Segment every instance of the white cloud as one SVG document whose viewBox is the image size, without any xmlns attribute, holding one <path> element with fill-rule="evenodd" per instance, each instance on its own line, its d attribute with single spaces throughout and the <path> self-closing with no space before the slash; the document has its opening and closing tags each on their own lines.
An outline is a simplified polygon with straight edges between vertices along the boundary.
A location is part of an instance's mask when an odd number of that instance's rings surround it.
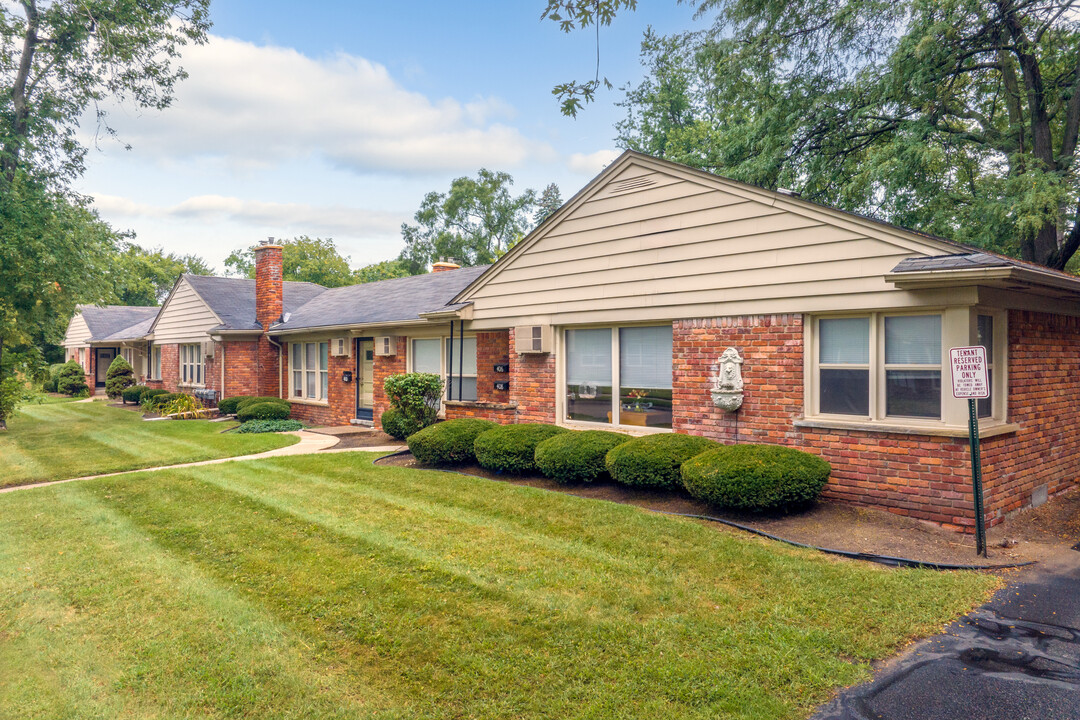
<svg viewBox="0 0 1080 720">
<path fill-rule="evenodd" d="M 290 160 L 324 159 L 331 165 L 359 173 L 417 173 L 474 172 L 478 167 L 511 168 L 533 161 L 554 161 L 558 154 L 546 143 L 528 138 L 510 124 L 515 110 L 496 98 L 476 98 L 464 103 L 452 98 L 432 99 L 402 87 L 382 65 L 344 52 L 317 60 L 292 49 L 212 36 L 206 45 L 186 48 L 182 64 L 191 76 L 179 86 L 174 104 L 162 113 L 150 112 L 133 116 L 130 110 L 113 109 L 109 122 L 135 153 L 164 163 L 224 160 L 230 168 L 268 167 Z"/>
<path fill-rule="evenodd" d="M 575 153 L 570 156 L 567 162 L 568 167 L 574 172 L 590 176 L 596 175 L 619 156 L 622 152 L 612 149 L 606 149 L 587 154 L 581 153 Z"/>
<path fill-rule="evenodd" d="M 136 202 L 127 198 L 100 194 L 94 194 L 94 207 L 113 224 L 121 226 L 131 221 L 154 220 L 176 221 L 187 225 L 212 227 L 227 222 L 255 228 L 278 228 L 286 234 L 301 234 L 353 238 L 390 238 L 399 234 L 400 224 L 407 218 L 400 214 L 333 205 L 321 206 L 298 203 L 282 203 L 255 201 L 217 195 L 194 196 L 172 206 L 158 206 Z"/>
</svg>

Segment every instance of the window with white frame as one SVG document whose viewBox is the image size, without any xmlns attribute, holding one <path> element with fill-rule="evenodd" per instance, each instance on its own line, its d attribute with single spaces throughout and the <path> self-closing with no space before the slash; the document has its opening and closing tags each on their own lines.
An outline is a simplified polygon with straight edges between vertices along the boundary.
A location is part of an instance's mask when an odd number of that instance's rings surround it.
<svg viewBox="0 0 1080 720">
<path fill-rule="evenodd" d="M 329 342 L 314 342 L 291 343 L 291 386 L 290 395 L 294 398 L 325 402 L 328 398 L 328 352 Z"/>
<path fill-rule="evenodd" d="M 940 420 L 942 415 L 942 327 L 941 314 L 895 315 L 876 313 L 867 316 L 817 319 L 817 348 L 815 376 L 817 414 L 855 416 L 869 419 L 900 418 Z"/>
<path fill-rule="evenodd" d="M 411 342 L 411 361 L 412 371 L 437 374 L 444 380 L 444 399 L 476 401 L 477 394 L 476 338 L 455 336 L 452 345 L 449 336 L 438 338 L 414 338 Z"/>
<path fill-rule="evenodd" d="M 977 314 L 975 328 L 975 344 L 983 346 L 986 352 L 988 385 L 990 389 L 990 397 L 983 399 L 978 399 L 976 403 L 977 407 L 977 417 L 982 418 L 988 418 L 993 416 L 994 394 L 995 380 L 994 382 L 995 369 L 994 316 L 985 314 Z"/>
<path fill-rule="evenodd" d="M 179 346 L 180 362 L 180 380 L 182 384 L 195 385 L 201 385 L 204 381 L 203 351 L 200 343 L 184 344 Z"/>
<path fill-rule="evenodd" d="M 151 353 L 152 359 L 151 369 L 152 379 L 159 380 L 161 379 L 161 346 L 153 346 Z"/>
<path fill-rule="evenodd" d="M 566 398 L 565 420 L 663 428 L 672 428 L 672 326 L 567 329 L 564 333 Z"/>
</svg>

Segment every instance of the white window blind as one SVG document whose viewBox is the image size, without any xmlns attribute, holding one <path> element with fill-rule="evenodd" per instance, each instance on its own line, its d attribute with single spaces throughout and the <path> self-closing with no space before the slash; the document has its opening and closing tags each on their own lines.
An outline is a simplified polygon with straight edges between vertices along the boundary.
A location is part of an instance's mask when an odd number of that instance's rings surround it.
<svg viewBox="0 0 1080 720">
<path fill-rule="evenodd" d="M 620 384 L 624 387 L 635 387 L 655 389 L 670 389 L 672 385 L 672 356 L 673 344 L 672 329 L 669 325 L 661 327 L 637 327 L 620 329 Z"/>
<path fill-rule="evenodd" d="M 941 365 L 941 315 L 924 315 L 922 316 L 890 316 L 885 318 L 885 363 L 891 365 Z"/>
<path fill-rule="evenodd" d="M 869 318 L 841 318 L 837 319 L 822 319 L 819 325 L 820 336 L 819 343 L 819 362 L 829 364 L 864 364 L 869 362 L 869 335 L 870 323 Z"/>
<path fill-rule="evenodd" d="M 412 343 L 412 368 L 414 372 L 441 374 L 441 341 L 437 338 L 430 339 L 415 339 Z"/>
<path fill-rule="evenodd" d="M 612 381 L 611 329 L 606 328 L 599 329 L 585 329 L 567 330 L 566 335 L 567 347 L 566 351 L 567 363 L 566 379 L 568 384 L 581 384 L 610 386 Z"/>
</svg>

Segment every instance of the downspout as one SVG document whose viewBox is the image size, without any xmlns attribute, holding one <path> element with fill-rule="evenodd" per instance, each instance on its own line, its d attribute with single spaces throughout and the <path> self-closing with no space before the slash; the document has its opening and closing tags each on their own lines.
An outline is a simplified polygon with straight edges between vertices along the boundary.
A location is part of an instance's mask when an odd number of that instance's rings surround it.
<svg viewBox="0 0 1080 720">
<path fill-rule="evenodd" d="M 223 340 L 221 343 L 220 369 L 221 385 L 221 394 L 220 399 L 224 399 L 226 397 L 225 388 L 225 384 L 226 344 Z"/>
<path fill-rule="evenodd" d="M 452 319 L 450 322 L 450 331 L 448 357 L 447 397 L 448 402 L 453 400 L 453 352 L 454 330 L 454 323 Z"/>
<path fill-rule="evenodd" d="M 282 378 L 282 374 L 283 346 L 277 342 L 270 336 L 266 335 L 268 342 L 277 347 L 279 352 L 279 384 L 278 397 L 282 398 L 283 385 Z"/>
<path fill-rule="evenodd" d="M 464 337 L 464 320 L 461 320 L 459 324 L 459 354 L 458 373 L 459 371 L 458 381 L 459 401 L 463 399 L 463 359 Z"/>
</svg>

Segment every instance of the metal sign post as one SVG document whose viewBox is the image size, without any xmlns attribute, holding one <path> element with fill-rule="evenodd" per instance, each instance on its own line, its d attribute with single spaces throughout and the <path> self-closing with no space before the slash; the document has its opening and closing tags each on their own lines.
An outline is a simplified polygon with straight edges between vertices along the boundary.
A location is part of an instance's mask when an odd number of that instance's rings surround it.
<svg viewBox="0 0 1080 720">
<path fill-rule="evenodd" d="M 980 444 L 977 405 L 977 399 L 985 399 L 990 397 L 985 348 L 980 346 L 954 348 L 950 349 L 953 395 L 956 399 L 968 399 L 969 431 L 974 507 L 976 518 L 976 535 L 977 555 L 987 557 L 984 504 L 982 481 Z"/>
</svg>

